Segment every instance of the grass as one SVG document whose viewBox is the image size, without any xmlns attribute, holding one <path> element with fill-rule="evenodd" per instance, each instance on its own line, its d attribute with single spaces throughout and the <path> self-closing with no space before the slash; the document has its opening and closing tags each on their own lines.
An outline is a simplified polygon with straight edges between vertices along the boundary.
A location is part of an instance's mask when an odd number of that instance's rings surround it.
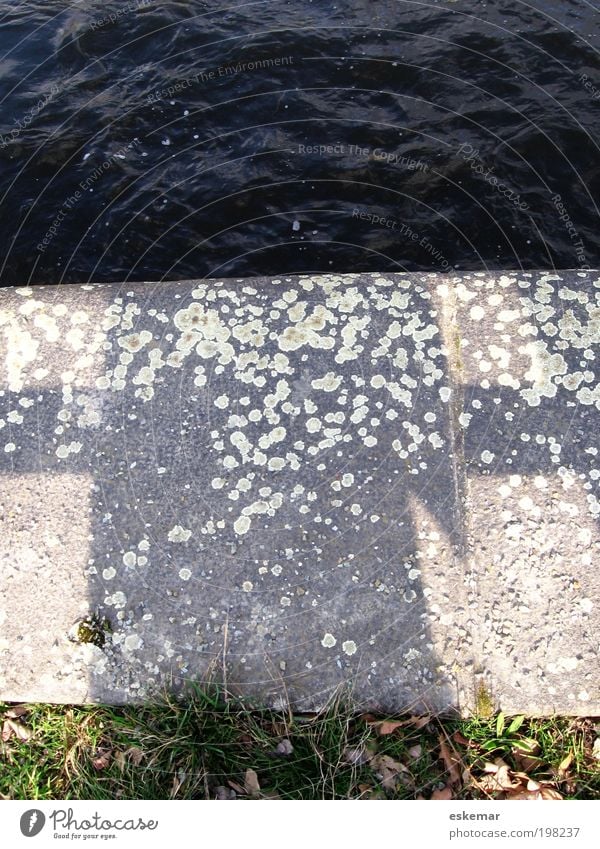
<svg viewBox="0 0 600 849">
<path fill-rule="evenodd" d="M 600 799 L 600 727 L 591 719 L 560 717 L 544 719 L 480 715 L 465 719 L 453 717 L 378 717 L 353 714 L 338 697 L 319 715 L 303 715 L 250 709 L 214 690 L 194 692 L 184 701 L 166 697 L 162 703 L 136 707 L 29 705 L 0 704 L 3 740 L 0 744 L 0 795 L 13 799 L 176 799 L 253 798 L 312 799 L 397 799 L 431 798 L 482 799 L 530 797 Z"/>
</svg>

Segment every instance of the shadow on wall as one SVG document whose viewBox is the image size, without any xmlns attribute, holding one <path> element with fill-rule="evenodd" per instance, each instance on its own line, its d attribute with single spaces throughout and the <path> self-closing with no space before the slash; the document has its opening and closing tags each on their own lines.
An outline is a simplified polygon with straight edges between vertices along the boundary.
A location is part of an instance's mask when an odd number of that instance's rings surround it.
<svg viewBox="0 0 600 849">
<path fill-rule="evenodd" d="M 588 630 L 591 545 L 597 546 L 594 460 L 598 437 L 593 360 L 593 276 L 571 273 L 569 286 L 544 275 L 445 277 L 401 275 L 365 275 L 4 290 L 0 316 L 6 352 L 2 516 L 2 695 L 49 700 L 125 701 L 145 698 L 165 684 L 180 690 L 189 680 L 224 679 L 230 689 L 275 706 L 290 699 L 301 709 L 318 708 L 340 684 L 349 684 L 356 703 L 381 710 L 437 710 L 471 703 L 479 677 L 510 699 L 538 698 L 544 705 L 567 696 L 563 666 L 585 661 L 593 646 Z M 534 637 L 523 650 L 520 635 L 534 627 Z M 526 691 L 533 670 L 537 695 Z M 563 613 L 560 631 L 552 614 Z"/>
</svg>

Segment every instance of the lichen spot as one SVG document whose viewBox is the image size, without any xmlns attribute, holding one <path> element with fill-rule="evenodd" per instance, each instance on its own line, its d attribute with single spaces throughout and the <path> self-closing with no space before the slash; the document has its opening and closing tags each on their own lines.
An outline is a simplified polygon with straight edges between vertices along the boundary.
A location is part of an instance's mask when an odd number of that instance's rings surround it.
<svg viewBox="0 0 600 849">
<path fill-rule="evenodd" d="M 234 529 L 235 533 L 239 535 L 243 535 L 247 533 L 249 529 L 251 524 L 251 520 L 248 516 L 242 515 L 235 521 L 234 525 Z"/>
<path fill-rule="evenodd" d="M 180 543 L 188 541 L 191 536 L 191 530 L 183 528 L 181 525 L 176 525 L 168 532 L 168 540 L 171 542 Z"/>
<path fill-rule="evenodd" d="M 356 643 L 352 640 L 348 640 L 343 642 L 342 649 L 346 655 L 351 656 L 355 654 L 357 650 Z"/>
<path fill-rule="evenodd" d="M 179 576 L 181 580 L 186 581 L 190 579 L 192 573 L 191 572 L 188 568 L 182 568 L 179 572 Z"/>
<path fill-rule="evenodd" d="M 142 639 L 136 634 L 131 634 L 124 639 L 123 646 L 126 651 L 132 651 L 138 649 L 142 647 L 143 643 Z"/>
<path fill-rule="evenodd" d="M 326 633 L 321 641 L 321 645 L 326 648 L 331 648 L 335 646 L 337 642 L 336 638 L 330 633 Z"/>
<path fill-rule="evenodd" d="M 152 333 L 148 331 L 142 331 L 138 333 L 133 333 L 120 337 L 117 341 L 120 346 L 133 353 L 135 353 L 139 351 L 152 340 Z"/>
</svg>

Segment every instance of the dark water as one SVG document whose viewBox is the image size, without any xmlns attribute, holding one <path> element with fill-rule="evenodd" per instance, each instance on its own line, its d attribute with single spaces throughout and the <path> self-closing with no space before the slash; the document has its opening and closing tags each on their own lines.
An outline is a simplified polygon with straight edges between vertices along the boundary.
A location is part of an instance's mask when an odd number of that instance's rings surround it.
<svg viewBox="0 0 600 849">
<path fill-rule="evenodd" d="M 600 99 L 599 12 L 585 0 L 411 2 L 400 0 L 221 2 L 73 2 L 0 2 L 1 112 L 0 137 L 0 258 L 2 283 L 241 276 L 284 272 L 599 266 L 598 216 Z"/>
</svg>

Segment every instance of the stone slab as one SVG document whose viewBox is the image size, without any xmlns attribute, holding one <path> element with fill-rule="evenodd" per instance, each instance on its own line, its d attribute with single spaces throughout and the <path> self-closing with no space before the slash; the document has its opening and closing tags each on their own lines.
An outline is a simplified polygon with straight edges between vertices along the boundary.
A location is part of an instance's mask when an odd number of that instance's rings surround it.
<svg viewBox="0 0 600 849">
<path fill-rule="evenodd" d="M 482 683 L 504 710 L 598 714 L 598 409 L 599 282 L 597 273 L 528 273 L 509 275 L 364 274 L 7 289 L 0 290 L 0 595 L 0 699 L 70 702 L 134 702 L 195 681 L 215 680 L 262 703 L 316 710 L 341 688 L 362 708 L 385 710 L 472 710 Z"/>
</svg>

